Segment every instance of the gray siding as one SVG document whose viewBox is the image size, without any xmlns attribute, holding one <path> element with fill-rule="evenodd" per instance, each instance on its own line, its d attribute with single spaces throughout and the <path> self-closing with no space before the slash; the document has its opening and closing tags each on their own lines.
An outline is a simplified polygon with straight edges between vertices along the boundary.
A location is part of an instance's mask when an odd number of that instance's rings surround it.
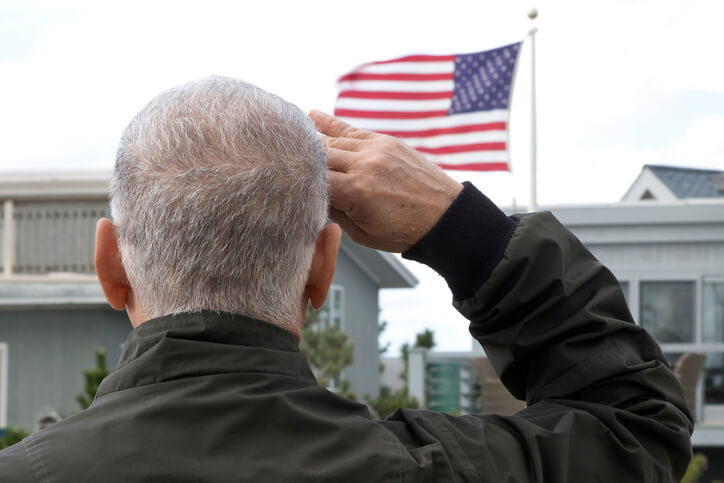
<svg viewBox="0 0 724 483">
<path fill-rule="evenodd" d="M 634 274 L 643 275 L 677 275 L 684 276 L 693 274 L 706 276 L 711 275 L 724 275 L 724 245 L 713 243 L 686 244 L 682 243 L 652 244 L 640 245 L 636 244 L 612 246 L 589 244 L 588 248 L 620 278 Z"/>
<path fill-rule="evenodd" d="M 379 315 L 378 294 L 378 286 L 357 267 L 357 265 L 341 250 L 337 262 L 334 284 L 343 286 L 345 291 L 345 324 L 344 328 L 349 338 L 354 344 L 354 360 L 352 365 L 345 370 L 344 375 L 350 382 L 352 391 L 360 399 L 366 395 L 376 396 L 379 389 L 378 319 Z"/>
<path fill-rule="evenodd" d="M 55 408 L 62 417 L 67 417 L 80 410 L 74 398 L 84 389 L 83 371 L 95 366 L 95 348 L 102 347 L 106 348 L 108 369 L 114 369 L 120 356 L 120 346 L 125 340 L 131 328 L 125 313 L 96 306 L 92 307 L 56 307 L 0 310 L 0 342 L 8 343 L 8 424 L 32 430 L 36 413 L 45 404 Z"/>
<path fill-rule="evenodd" d="M 3 204 L 1 199 L 0 202 L 0 272 L 4 271 L 4 259 L 3 261 L 4 253 L 4 209 Z"/>
</svg>

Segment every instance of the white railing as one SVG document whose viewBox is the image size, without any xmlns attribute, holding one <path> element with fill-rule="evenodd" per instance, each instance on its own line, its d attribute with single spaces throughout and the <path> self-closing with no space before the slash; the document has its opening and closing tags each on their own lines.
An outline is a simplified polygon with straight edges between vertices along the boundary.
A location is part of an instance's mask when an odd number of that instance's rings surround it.
<svg viewBox="0 0 724 483">
<path fill-rule="evenodd" d="M 96 221 L 101 217 L 108 216 L 107 200 L 21 200 L 5 199 L 2 205 L 0 229 L 1 279 L 33 279 L 50 277 L 56 279 L 61 274 L 74 279 L 81 278 L 95 278 L 93 261 L 94 251 L 94 237 Z"/>
</svg>

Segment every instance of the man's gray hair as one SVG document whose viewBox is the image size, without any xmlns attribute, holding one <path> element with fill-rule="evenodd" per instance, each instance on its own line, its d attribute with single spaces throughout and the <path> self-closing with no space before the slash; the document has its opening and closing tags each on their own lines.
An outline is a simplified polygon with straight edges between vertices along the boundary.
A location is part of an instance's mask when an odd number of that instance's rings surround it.
<svg viewBox="0 0 724 483">
<path fill-rule="evenodd" d="M 328 206 L 325 154 L 312 121 L 294 105 L 251 84 L 230 78 L 210 77 L 166 91 L 150 102 L 131 122 L 123 134 L 117 154 L 111 190 L 111 211 L 127 276 L 146 317 L 206 309 L 239 313 L 287 326 L 297 319 L 317 235 L 325 223 Z"/>
</svg>

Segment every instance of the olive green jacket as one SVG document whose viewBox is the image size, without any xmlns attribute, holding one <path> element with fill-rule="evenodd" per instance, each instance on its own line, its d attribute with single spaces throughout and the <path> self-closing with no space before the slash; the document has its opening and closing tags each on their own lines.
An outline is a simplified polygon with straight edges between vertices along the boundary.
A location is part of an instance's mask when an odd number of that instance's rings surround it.
<svg viewBox="0 0 724 483">
<path fill-rule="evenodd" d="M 476 415 L 455 417 L 424 410 L 400 410 L 384 421 L 373 421 L 364 405 L 343 399 L 318 385 L 293 336 L 270 324 L 236 315 L 208 312 L 162 317 L 142 324 L 130 334 L 119 367 L 103 382 L 93 406 L 0 453 L 0 482 L 189 482 L 212 481 L 296 482 L 316 481 L 363 482 L 483 481 L 614 482 L 678 481 L 689 462 L 692 424 L 682 390 L 652 338 L 632 321 L 615 277 L 548 213 L 522 217 L 487 281 L 470 296 L 454 304 L 471 321 L 470 332 L 481 343 L 510 392 L 527 401 L 528 408 L 514 416 Z"/>
</svg>

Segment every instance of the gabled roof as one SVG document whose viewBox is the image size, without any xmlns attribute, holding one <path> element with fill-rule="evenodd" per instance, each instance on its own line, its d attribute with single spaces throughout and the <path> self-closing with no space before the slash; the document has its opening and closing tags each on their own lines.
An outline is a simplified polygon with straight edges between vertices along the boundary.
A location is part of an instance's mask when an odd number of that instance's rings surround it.
<svg viewBox="0 0 724 483">
<path fill-rule="evenodd" d="M 724 171 L 717 170 L 689 168 L 655 165 L 645 165 L 673 192 L 676 197 L 681 199 L 688 198 L 699 198 L 724 197 L 724 186 L 721 181 L 724 181 Z"/>
<path fill-rule="evenodd" d="M 711 169 L 704 169 L 656 165 L 645 165 L 641 172 L 621 201 L 657 200 L 662 201 L 672 201 L 680 199 L 713 198 L 724 197 L 724 171 Z"/>
</svg>

